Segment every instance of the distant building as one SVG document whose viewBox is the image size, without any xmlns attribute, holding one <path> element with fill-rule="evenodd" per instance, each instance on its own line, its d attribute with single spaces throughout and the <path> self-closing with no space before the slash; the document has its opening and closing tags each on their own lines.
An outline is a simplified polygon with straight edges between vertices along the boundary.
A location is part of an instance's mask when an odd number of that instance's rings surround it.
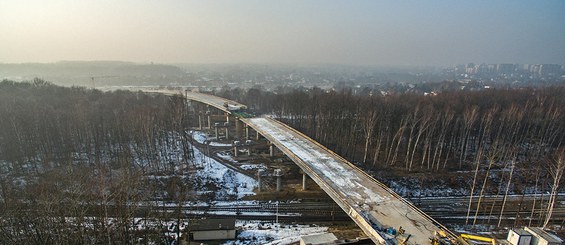
<svg viewBox="0 0 565 245">
<path fill-rule="evenodd" d="M 485 64 L 481 64 L 477 67 L 476 72 L 476 74 L 483 75 L 487 75 L 494 74 L 496 71 L 496 65 L 492 64 L 489 65 Z"/>
<path fill-rule="evenodd" d="M 539 75 L 540 74 L 541 66 L 540 64 L 533 64 L 535 65 L 530 65 L 530 73 L 537 75 Z"/>
<path fill-rule="evenodd" d="M 542 64 L 540 67 L 539 74 L 543 76 L 560 76 L 561 74 L 561 65 L 555 64 Z"/>
<path fill-rule="evenodd" d="M 498 64 L 497 67 L 497 73 L 500 74 L 504 74 L 509 75 L 514 73 L 516 69 L 516 66 L 513 64 Z"/>
<path fill-rule="evenodd" d="M 475 74 L 476 72 L 477 67 L 474 63 L 470 63 L 465 66 L 465 73 L 470 74 Z"/>
<path fill-rule="evenodd" d="M 235 219 L 206 219 L 200 220 L 193 221 L 190 228 L 190 233 L 193 241 L 216 240 L 227 240 L 236 238 L 235 223 Z"/>
</svg>

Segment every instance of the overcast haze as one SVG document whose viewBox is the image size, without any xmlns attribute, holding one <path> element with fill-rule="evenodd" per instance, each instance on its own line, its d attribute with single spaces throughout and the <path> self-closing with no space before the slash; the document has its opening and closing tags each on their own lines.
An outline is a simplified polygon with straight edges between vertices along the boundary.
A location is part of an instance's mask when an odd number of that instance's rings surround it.
<svg viewBox="0 0 565 245">
<path fill-rule="evenodd" d="M 246 1 L 126 1 L 102 0 L 85 1 L 1 0 L 0 5 L 0 62 L 9 63 L 32 62 L 53 62 L 63 60 L 118 60 L 140 62 L 181 63 L 333 63 L 363 65 L 448 65 L 471 62 L 500 63 L 552 63 L 565 64 L 565 1 L 321 1 L 272 1 L 268 0 Z"/>
</svg>

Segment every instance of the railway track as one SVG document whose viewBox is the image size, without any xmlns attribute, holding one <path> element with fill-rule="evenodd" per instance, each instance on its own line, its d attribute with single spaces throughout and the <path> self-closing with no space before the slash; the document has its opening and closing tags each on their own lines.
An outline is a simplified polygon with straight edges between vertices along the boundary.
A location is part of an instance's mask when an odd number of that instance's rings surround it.
<svg viewBox="0 0 565 245">
<path fill-rule="evenodd" d="M 211 217 L 234 218 L 242 220 L 286 221 L 288 222 L 335 221 L 351 221 L 351 219 L 346 213 L 342 211 L 340 207 L 332 203 L 278 203 L 260 203 L 262 204 L 244 205 L 217 206 L 199 207 L 184 207 L 183 212 L 190 216 L 203 217 Z"/>
<path fill-rule="evenodd" d="M 467 197 L 432 198 L 422 199 L 415 198 L 410 199 L 423 211 L 443 223 L 450 224 L 464 224 L 467 219 L 467 210 L 469 199 L 468 195 Z M 544 205 L 540 207 L 541 200 L 540 196 L 523 196 L 510 196 L 507 201 L 502 218 L 502 224 L 512 224 L 516 222 L 526 222 L 527 225 L 531 219 L 533 224 L 539 223 L 546 214 L 546 203 L 547 197 L 545 197 Z M 477 222 L 484 224 L 484 223 L 497 224 L 502 207 L 503 197 L 499 196 L 488 196 L 483 198 L 477 216 Z M 565 219 L 565 206 L 561 204 L 565 200 L 565 196 L 559 195 L 553 212 L 551 223 L 556 224 L 562 224 Z M 469 220 L 472 224 L 477 206 L 476 197 L 472 202 Z M 536 200 L 536 208 L 532 211 L 532 205 L 534 200 Z"/>
</svg>

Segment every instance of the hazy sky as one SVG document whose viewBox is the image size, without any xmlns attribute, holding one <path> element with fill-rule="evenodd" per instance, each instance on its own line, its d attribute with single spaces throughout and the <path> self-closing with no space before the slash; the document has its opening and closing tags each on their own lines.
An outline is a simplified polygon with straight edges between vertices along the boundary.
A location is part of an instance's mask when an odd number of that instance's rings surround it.
<svg viewBox="0 0 565 245">
<path fill-rule="evenodd" d="M 363 1 L 307 0 L 244 0 L 240 1 L 134 0 L 0 0 L 0 62 L 52 62 L 62 60 L 121 60 L 125 61 L 171 63 L 177 62 L 200 63 L 327 63 L 377 65 L 447 65 L 472 62 L 481 63 L 554 63 L 565 64 L 565 0 L 450 1 L 394 1 L 372 0 Z"/>
</svg>

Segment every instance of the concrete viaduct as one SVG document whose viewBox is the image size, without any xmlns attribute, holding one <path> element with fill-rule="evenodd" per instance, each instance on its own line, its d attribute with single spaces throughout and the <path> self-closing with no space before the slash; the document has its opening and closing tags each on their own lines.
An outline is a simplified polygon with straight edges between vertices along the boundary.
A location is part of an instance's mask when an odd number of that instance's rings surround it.
<svg viewBox="0 0 565 245">
<path fill-rule="evenodd" d="M 329 195 L 376 244 L 432 244 L 432 238 L 439 239 L 444 242 L 453 244 L 457 243 L 455 235 L 442 225 L 400 196 L 388 187 L 370 176 L 348 161 L 307 136 L 288 126 L 274 119 L 266 117 L 254 117 L 250 118 L 232 118 L 240 128 L 244 124 L 247 139 L 249 138 L 249 127 L 263 136 L 287 156 L 293 161 Z M 227 123 L 224 127 L 229 127 L 230 117 L 235 117 L 234 112 L 247 107 L 243 104 L 212 95 L 187 91 L 166 91 L 151 91 L 185 96 L 188 100 L 205 104 L 225 112 Z M 395 236 L 387 233 L 386 228 L 400 229 L 406 230 L 404 234 Z M 208 127 L 212 127 L 210 120 L 210 115 L 208 115 Z M 203 118 L 199 118 L 201 128 Z"/>
</svg>

